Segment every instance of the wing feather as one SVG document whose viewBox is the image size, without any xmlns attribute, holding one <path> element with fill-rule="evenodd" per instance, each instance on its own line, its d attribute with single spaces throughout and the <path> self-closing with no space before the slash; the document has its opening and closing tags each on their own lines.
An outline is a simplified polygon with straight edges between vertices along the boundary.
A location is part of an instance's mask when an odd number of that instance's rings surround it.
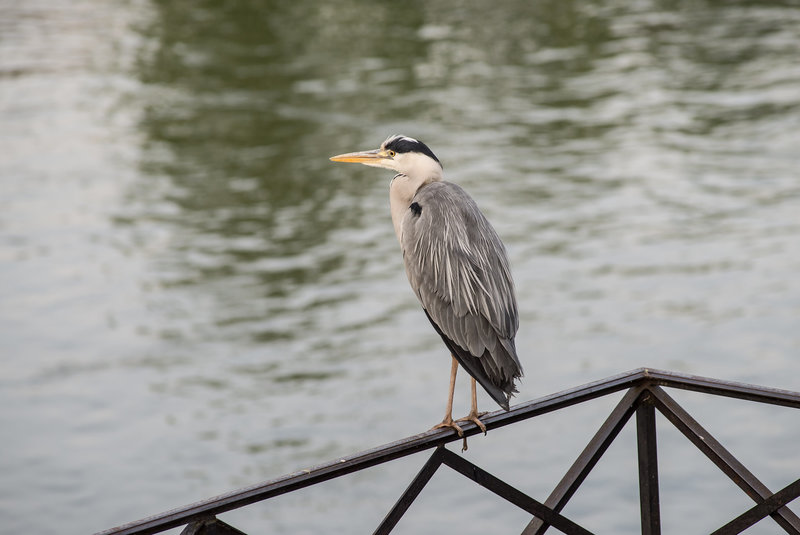
<svg viewBox="0 0 800 535">
<path fill-rule="evenodd" d="M 501 406 L 508 407 L 508 398 L 515 390 L 514 381 L 523 374 L 513 341 L 518 328 L 518 315 L 513 283 L 505 249 L 499 237 L 468 194 L 457 185 L 446 182 L 434 182 L 419 189 L 413 200 L 422 210 L 407 210 L 401 224 L 401 245 L 408 278 L 431 322 L 460 363 L 490 394 Z"/>
</svg>

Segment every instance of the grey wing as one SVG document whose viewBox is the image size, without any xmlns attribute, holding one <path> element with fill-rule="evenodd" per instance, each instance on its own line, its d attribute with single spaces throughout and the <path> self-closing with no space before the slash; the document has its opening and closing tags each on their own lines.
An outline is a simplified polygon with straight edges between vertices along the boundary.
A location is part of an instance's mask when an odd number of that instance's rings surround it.
<svg viewBox="0 0 800 535">
<path fill-rule="evenodd" d="M 401 243 L 407 275 L 431 322 L 461 364 L 501 406 L 508 408 L 508 396 L 515 391 L 514 380 L 522 375 L 522 368 L 516 353 L 514 338 L 518 328 L 518 315 L 513 283 L 505 249 L 499 237 L 468 194 L 457 185 L 446 182 L 434 182 L 419 189 L 401 223 Z"/>
</svg>

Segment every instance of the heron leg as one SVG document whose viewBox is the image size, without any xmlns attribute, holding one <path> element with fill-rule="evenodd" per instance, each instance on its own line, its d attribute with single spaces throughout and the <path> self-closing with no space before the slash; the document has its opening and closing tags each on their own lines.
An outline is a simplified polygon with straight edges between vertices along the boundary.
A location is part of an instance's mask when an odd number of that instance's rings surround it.
<svg viewBox="0 0 800 535">
<path fill-rule="evenodd" d="M 455 358 L 451 356 L 452 360 L 451 369 L 450 386 L 448 399 L 445 416 L 441 423 L 436 425 L 431 429 L 450 428 L 456 430 L 459 436 L 463 438 L 463 431 L 459 425 L 452 419 L 452 411 L 455 385 L 456 383 L 456 377 L 458 369 L 458 362 Z"/>
<path fill-rule="evenodd" d="M 458 419 L 457 421 L 469 421 L 475 423 L 486 435 L 487 430 L 484 424 L 480 421 L 480 417 L 486 414 L 486 412 L 478 413 L 477 402 L 477 392 L 476 381 L 473 377 L 471 380 L 471 392 L 472 396 L 471 403 L 471 408 L 470 412 L 466 417 Z"/>
</svg>

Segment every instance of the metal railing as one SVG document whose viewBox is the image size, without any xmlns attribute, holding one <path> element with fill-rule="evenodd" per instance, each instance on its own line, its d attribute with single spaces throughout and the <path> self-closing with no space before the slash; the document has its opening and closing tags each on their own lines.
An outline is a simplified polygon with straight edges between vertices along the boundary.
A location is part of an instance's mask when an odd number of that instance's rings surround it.
<svg viewBox="0 0 800 535">
<path fill-rule="evenodd" d="M 387 534 L 392 530 L 440 466 L 445 465 L 529 513 L 533 518 L 522 531 L 522 535 L 542 535 L 551 526 L 566 534 L 592 534 L 589 530 L 562 515 L 562 510 L 630 418 L 636 415 L 641 522 L 643 535 L 659 535 L 661 526 L 656 439 L 656 409 L 712 462 L 754 501 L 755 505 L 716 530 L 712 535 L 738 534 L 769 515 L 787 534 L 800 535 L 800 519 L 786 505 L 800 495 L 800 478 L 775 493 L 769 489 L 681 407 L 663 388 L 667 387 L 800 409 L 800 393 L 720 380 L 642 368 L 517 405 L 507 412 L 499 411 L 483 416 L 482 421 L 489 430 L 508 425 L 623 390 L 628 390 L 547 499 L 540 502 L 444 447 L 446 443 L 461 440 L 452 429 L 433 430 L 252 486 L 221 495 L 101 532 L 95 535 L 147 535 L 186 525 L 181 535 L 200 535 L 245 534 L 215 517 L 225 512 L 429 449 L 435 450 L 374 533 Z M 482 432 L 473 424 L 464 424 L 465 437 Z"/>
</svg>

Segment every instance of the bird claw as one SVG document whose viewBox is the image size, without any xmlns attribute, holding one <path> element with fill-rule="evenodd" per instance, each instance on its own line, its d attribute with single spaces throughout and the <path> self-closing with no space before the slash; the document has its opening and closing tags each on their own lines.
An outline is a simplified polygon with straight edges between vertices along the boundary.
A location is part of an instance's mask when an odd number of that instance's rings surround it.
<svg viewBox="0 0 800 535">
<path fill-rule="evenodd" d="M 487 432 L 487 427 L 478 419 L 488 413 L 486 412 L 480 412 L 482 413 L 474 412 L 470 412 L 466 417 L 460 418 L 455 421 L 460 422 L 464 421 L 474 423 L 486 436 Z"/>
<path fill-rule="evenodd" d="M 462 428 L 450 417 L 446 417 L 442 422 L 434 426 L 432 429 L 449 428 L 453 429 L 457 432 L 459 437 L 465 437 Z"/>
<path fill-rule="evenodd" d="M 462 452 L 467 451 L 468 447 L 467 442 L 467 438 L 464 433 L 461 427 L 451 417 L 447 417 L 440 423 L 434 426 L 432 429 L 448 428 L 453 429 L 457 432 L 458 436 L 463 439 Z M 458 421 L 464 420 L 463 418 Z M 484 431 L 485 433 L 485 426 Z"/>
</svg>

